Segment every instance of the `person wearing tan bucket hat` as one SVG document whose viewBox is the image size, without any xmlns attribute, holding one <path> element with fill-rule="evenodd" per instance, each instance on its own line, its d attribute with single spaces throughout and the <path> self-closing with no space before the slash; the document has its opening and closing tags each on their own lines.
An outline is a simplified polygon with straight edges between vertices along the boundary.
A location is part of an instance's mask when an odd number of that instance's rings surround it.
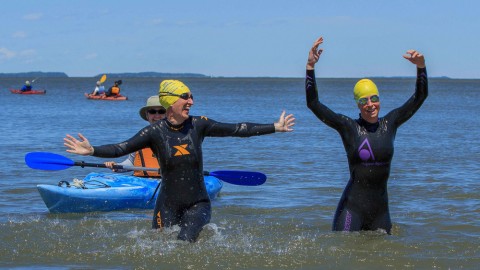
<svg viewBox="0 0 480 270">
<path fill-rule="evenodd" d="M 161 169 L 162 179 L 159 193 L 155 206 L 152 225 L 155 229 L 177 225 L 181 228 L 177 238 L 184 241 L 195 242 L 204 226 L 211 220 L 211 203 L 206 190 L 203 177 L 203 164 L 202 143 L 206 137 L 247 137 L 270 134 L 277 132 L 292 132 L 295 119 L 292 114 L 286 115 L 285 110 L 281 113 L 277 122 L 269 124 L 244 123 L 225 123 L 217 122 L 206 116 L 191 116 L 190 111 L 194 104 L 194 98 L 189 88 L 183 82 L 176 80 L 165 80 L 160 83 L 159 94 L 159 100 L 162 106 L 166 108 L 166 117 L 139 131 L 136 135 L 122 143 L 92 147 L 88 140 L 82 134 L 78 134 L 79 139 L 67 134 L 64 140 L 64 144 L 67 148 L 66 152 L 83 155 L 91 155 L 99 157 L 115 157 L 122 156 L 146 147 L 151 147 L 159 162 Z"/>
<path fill-rule="evenodd" d="M 140 117 L 145 120 L 152 124 L 157 121 L 162 119 L 166 117 L 165 116 L 166 109 L 160 104 L 158 96 L 152 96 L 147 99 L 147 101 L 146 105 L 139 110 Z"/>
<path fill-rule="evenodd" d="M 360 111 L 359 118 L 355 120 L 344 115 L 336 113 L 320 102 L 315 77 L 314 67 L 323 51 L 317 47 L 324 42 L 322 36 L 314 42 L 309 54 L 306 67 L 306 80 L 305 85 L 307 106 L 320 120 L 340 134 L 347 156 L 350 172 L 350 178 L 338 204 L 333 223 L 332 230 L 339 231 L 380 230 L 390 234 L 392 226 L 389 212 L 387 186 L 394 150 L 394 142 L 398 127 L 411 118 L 421 106 L 428 96 L 428 82 L 424 56 L 419 51 L 409 50 L 402 56 L 416 66 L 417 74 L 415 92 L 406 103 L 388 113 L 383 117 L 379 117 L 380 105 L 380 97 L 378 89 L 374 82 L 369 79 L 361 79 L 354 86 L 353 94 L 356 105 Z"/>
<path fill-rule="evenodd" d="M 120 165 L 130 167 L 134 166 L 137 167 L 160 168 L 158 161 L 151 149 L 147 147 L 138 151 L 129 154 L 127 159 L 122 162 L 117 164 L 113 161 L 108 161 L 104 163 L 108 168 L 113 168 L 114 165 Z M 147 99 L 146 105 L 139 110 L 139 114 L 141 118 L 149 122 L 150 125 L 156 122 L 165 118 L 165 108 L 160 104 L 158 96 L 152 96 Z M 160 178 L 161 176 L 159 172 L 153 171 L 147 171 L 135 170 L 133 175 L 139 177 Z M 125 170 L 111 169 L 115 172 L 126 172 L 129 170 Z"/>
</svg>

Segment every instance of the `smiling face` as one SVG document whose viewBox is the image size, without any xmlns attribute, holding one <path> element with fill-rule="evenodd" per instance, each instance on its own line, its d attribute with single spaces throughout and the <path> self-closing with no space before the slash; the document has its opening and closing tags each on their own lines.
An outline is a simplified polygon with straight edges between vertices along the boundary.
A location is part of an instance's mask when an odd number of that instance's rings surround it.
<svg viewBox="0 0 480 270">
<path fill-rule="evenodd" d="M 378 116 L 380 109 L 380 102 L 378 96 L 379 95 L 372 95 L 363 98 L 362 102 L 358 101 L 357 104 L 358 108 L 359 108 L 362 119 L 370 123 L 374 123 L 378 121 Z M 374 102 L 372 102 L 372 98 Z"/>
<path fill-rule="evenodd" d="M 165 118 L 165 110 L 163 107 L 157 106 L 153 106 L 155 107 L 149 107 L 147 111 L 146 109 L 146 115 L 147 121 L 151 124 L 152 124 L 160 120 Z"/>
<path fill-rule="evenodd" d="M 187 99 L 181 98 L 180 98 L 168 108 L 167 113 L 168 120 L 173 124 L 177 125 L 181 124 L 186 120 L 189 118 L 189 112 L 194 103 L 193 98 L 190 92 L 186 93 L 188 94 Z"/>
</svg>

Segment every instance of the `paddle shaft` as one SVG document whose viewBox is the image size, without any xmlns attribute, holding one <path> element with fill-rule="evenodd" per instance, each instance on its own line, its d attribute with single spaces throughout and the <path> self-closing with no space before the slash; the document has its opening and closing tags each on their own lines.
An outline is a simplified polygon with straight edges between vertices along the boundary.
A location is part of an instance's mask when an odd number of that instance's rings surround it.
<svg viewBox="0 0 480 270">
<path fill-rule="evenodd" d="M 133 166 L 113 165 L 112 169 L 119 169 L 132 170 L 151 171 L 155 171 L 159 172 L 160 170 L 161 169 L 157 168 L 139 167 Z M 87 167 L 107 168 L 108 168 L 105 164 L 89 163 L 88 163 L 81 161 L 77 161 L 73 164 L 74 166 Z"/>
<path fill-rule="evenodd" d="M 225 171 L 217 171 L 211 172 L 207 171 L 203 171 L 203 176 L 212 176 L 217 178 L 225 182 L 232 184 L 241 185 L 259 185 L 263 184 L 266 180 L 266 176 L 262 174 L 262 176 L 255 176 L 252 180 L 251 174 L 255 172 L 236 172 L 238 175 L 232 177 L 232 175 Z M 161 174 L 160 168 L 137 167 L 133 166 L 113 165 L 112 169 L 121 169 L 135 171 L 133 170 L 142 171 L 155 171 Z M 73 166 L 88 167 L 109 168 L 103 164 L 92 163 L 88 163 L 81 161 L 77 161 L 73 163 Z M 242 179 L 241 173 L 247 173 L 248 175 L 246 178 Z M 248 184 L 248 181 L 253 181 Z M 260 174 L 259 172 L 254 174 Z"/>
<path fill-rule="evenodd" d="M 112 169 L 120 169 L 131 170 L 150 171 L 156 171 L 160 173 L 160 169 L 159 168 L 139 167 L 133 166 L 113 165 Z M 76 161 L 75 163 L 74 161 L 74 166 L 79 166 L 83 168 L 86 167 L 109 168 L 104 164 L 92 163 L 87 163 L 83 161 Z M 203 173 L 204 176 L 209 176 L 211 172 L 205 171 Z"/>
</svg>

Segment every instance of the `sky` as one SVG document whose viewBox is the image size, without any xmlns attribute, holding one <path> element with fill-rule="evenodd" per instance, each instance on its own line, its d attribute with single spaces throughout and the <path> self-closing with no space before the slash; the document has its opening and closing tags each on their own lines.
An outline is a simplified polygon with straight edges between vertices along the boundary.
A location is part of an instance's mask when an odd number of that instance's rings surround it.
<svg viewBox="0 0 480 270">
<path fill-rule="evenodd" d="M 312 0 L 141 0 L 130 1 L 120 0 L 60 0 L 2 1 L 0 8 L 0 73 L 40 71 L 47 72 L 64 72 L 71 77 L 89 77 L 105 73 L 138 72 L 198 73 L 210 76 L 241 77 L 304 77 L 308 52 L 316 38 L 324 36 L 323 53 L 316 69 L 316 77 L 349 78 L 384 76 L 415 76 L 415 67 L 401 56 L 408 50 L 416 49 L 425 55 L 429 76 L 445 76 L 453 78 L 480 78 L 480 15 L 480 1 L 414 0 L 393 1 L 385 0 L 355 0 L 334 1 Z"/>
</svg>

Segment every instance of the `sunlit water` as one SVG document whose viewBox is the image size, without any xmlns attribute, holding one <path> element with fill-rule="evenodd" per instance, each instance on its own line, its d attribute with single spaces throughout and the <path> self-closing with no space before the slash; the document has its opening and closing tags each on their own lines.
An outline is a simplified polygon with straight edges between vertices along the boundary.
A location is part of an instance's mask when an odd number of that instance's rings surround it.
<svg viewBox="0 0 480 270">
<path fill-rule="evenodd" d="M 62 171 L 41 171 L 29 169 L 23 161 L 27 152 L 43 151 L 61 154 L 75 160 L 98 163 L 106 161 L 98 158 L 75 156 L 65 152 L 62 138 L 68 133 L 82 132 L 95 145 L 121 141 L 130 137 L 147 123 L 138 116 L 138 110 L 145 104 L 146 98 L 157 93 L 161 78 L 123 79 L 123 94 L 129 97 L 128 101 L 111 102 L 86 100 L 82 94 L 92 90 L 96 79 L 84 78 L 52 79 L 40 78 L 36 86 L 46 88 L 48 94 L 26 96 L 10 94 L 8 88 L 19 86 L 23 79 L 0 79 L 0 105 L 2 129 L 0 136 L 0 267 L 59 269 L 72 268 L 143 269 L 300 269 L 476 269 L 480 263 L 480 230 L 479 145 L 480 107 L 478 103 L 480 80 L 430 79 L 430 95 L 418 113 L 398 130 L 389 185 L 390 209 L 393 225 L 392 236 L 380 232 L 336 233 L 330 231 L 333 215 L 343 189 L 348 179 L 348 167 L 341 139 L 336 132 L 323 124 L 305 107 L 304 79 L 224 79 L 218 78 L 184 79 L 196 98 L 192 115 L 204 115 L 221 122 L 254 122 L 267 123 L 276 121 L 282 109 L 295 114 L 297 121 L 294 132 L 250 138 L 207 138 L 203 144 L 205 170 L 229 169 L 259 171 L 268 175 L 268 182 L 258 188 L 225 184 L 219 197 L 213 201 L 212 221 L 203 231 L 197 243 L 190 244 L 174 240 L 179 228 L 173 228 L 160 232 L 151 230 L 151 211 L 128 211 L 80 214 L 49 214 L 36 189 L 37 184 L 52 184 L 105 169 L 84 169 L 75 167 Z M 352 99 L 353 79 L 320 79 L 321 99 L 334 111 L 353 117 L 359 113 Z M 376 79 L 382 95 L 382 115 L 402 104 L 413 93 L 414 79 Z"/>
</svg>

